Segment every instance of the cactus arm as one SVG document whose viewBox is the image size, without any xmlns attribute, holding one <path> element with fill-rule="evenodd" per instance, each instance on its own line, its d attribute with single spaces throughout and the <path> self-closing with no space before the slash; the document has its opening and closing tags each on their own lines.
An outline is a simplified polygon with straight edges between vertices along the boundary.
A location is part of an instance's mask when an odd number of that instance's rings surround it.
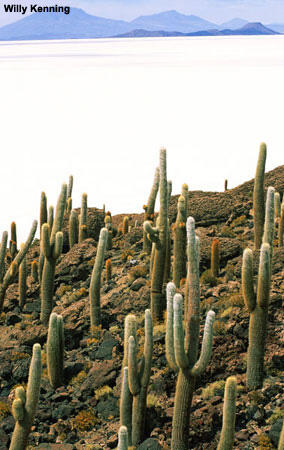
<svg viewBox="0 0 284 450">
<path fill-rule="evenodd" d="M 12 414 L 16 422 L 17 421 L 22 421 L 24 418 L 24 406 L 22 400 L 16 397 L 12 404 Z"/>
<path fill-rule="evenodd" d="M 264 179 L 266 156 L 267 152 L 266 143 L 261 143 L 260 147 L 257 165 L 255 179 L 254 183 L 253 200 L 254 227 L 254 237 L 255 249 L 259 249 L 261 245 L 261 242 L 263 234 L 265 214 L 265 210 L 264 189 Z"/>
<path fill-rule="evenodd" d="M 167 312 L 166 335 L 165 339 L 166 345 L 166 357 L 169 365 L 173 370 L 177 371 L 178 367 L 176 363 L 174 349 L 174 345 L 173 322 L 173 299 L 176 292 L 175 284 L 171 282 L 167 284 Z"/>
<path fill-rule="evenodd" d="M 127 427 L 128 433 L 128 438 L 130 445 L 131 443 L 132 421 L 132 396 L 129 389 L 128 372 L 128 368 L 126 365 L 123 370 L 123 378 L 121 391 L 120 408 L 120 426 L 124 426 Z"/>
<path fill-rule="evenodd" d="M 160 244 L 159 237 L 159 233 L 158 228 L 153 227 L 150 221 L 146 221 L 143 226 L 144 228 L 145 233 L 146 233 L 148 238 L 151 242 L 156 244 L 158 247 L 159 249 Z"/>
<path fill-rule="evenodd" d="M 128 450 L 128 428 L 125 426 L 121 426 L 119 430 L 118 445 L 117 450 Z"/>
<path fill-rule="evenodd" d="M 236 404 L 236 377 L 229 377 L 226 381 L 224 399 L 222 429 L 220 438 L 217 450 L 231 450 L 233 449 L 235 430 Z"/>
<path fill-rule="evenodd" d="M 0 250 L 0 284 L 3 280 L 5 269 L 5 258 L 7 249 L 8 233 L 7 231 L 4 231 L 2 235 L 1 245 Z"/>
<path fill-rule="evenodd" d="M 71 198 L 72 197 L 73 181 L 73 177 L 71 174 L 69 177 L 67 191 L 67 199 Z"/>
<path fill-rule="evenodd" d="M 182 306 L 182 298 L 181 294 L 175 294 L 174 299 L 174 341 L 175 357 L 177 365 L 181 369 L 187 369 L 189 365 L 188 358 L 185 352 L 184 345 L 184 333 L 183 329 Z"/>
<path fill-rule="evenodd" d="M 149 196 L 147 205 L 146 209 L 146 213 L 148 217 L 153 215 L 154 213 L 155 203 L 159 187 L 159 182 L 160 176 L 159 167 L 157 167 L 155 171 L 154 179 L 152 188 Z"/>
<path fill-rule="evenodd" d="M 188 215 L 188 201 L 189 197 L 188 186 L 185 182 L 182 186 L 182 191 L 181 193 L 185 200 L 185 222 L 186 222 Z"/>
<path fill-rule="evenodd" d="M 256 296 L 254 291 L 253 280 L 253 254 L 252 250 L 246 248 L 243 254 L 242 273 L 242 290 L 245 304 L 249 312 L 251 312 L 255 309 L 256 303 Z"/>
<path fill-rule="evenodd" d="M 35 220 L 32 225 L 30 232 L 26 241 L 22 246 L 20 250 L 14 260 L 14 261 L 18 267 L 27 253 L 33 241 L 36 231 L 38 222 Z"/>
<path fill-rule="evenodd" d="M 130 391 L 133 396 L 137 396 L 138 395 L 141 388 L 138 372 L 136 353 L 136 345 L 135 340 L 133 336 L 129 336 L 128 349 L 128 365 L 129 383 L 129 387 Z"/>
<path fill-rule="evenodd" d="M 279 247 L 283 247 L 284 241 L 284 195 L 283 198 L 281 206 L 281 212 L 279 224 Z"/>
<path fill-rule="evenodd" d="M 151 370 L 152 357 L 153 347 L 153 327 L 152 322 L 151 313 L 149 309 L 148 308 L 145 312 L 145 333 L 144 356 L 144 361 L 145 363 L 142 371 L 141 382 L 141 386 L 146 387 L 148 386 L 150 378 Z"/>
<path fill-rule="evenodd" d="M 167 182 L 167 194 L 168 194 L 167 198 L 168 208 L 169 206 L 171 197 L 172 189 L 172 182 L 173 181 L 169 180 Z"/>
<path fill-rule="evenodd" d="M 128 366 L 128 345 L 129 337 L 132 336 L 134 337 L 136 344 L 137 342 L 137 334 L 136 336 L 137 329 L 136 316 L 132 314 L 128 314 L 125 319 L 124 334 L 124 350 L 123 367 Z"/>
<path fill-rule="evenodd" d="M 261 248 L 259 268 L 258 284 L 257 291 L 257 302 L 260 307 L 267 308 L 269 303 L 270 283 L 270 244 L 262 244 Z"/>
<path fill-rule="evenodd" d="M 92 273 L 90 287 L 89 291 L 90 305 L 91 327 L 92 328 L 100 325 L 100 290 L 101 274 L 104 262 L 104 257 L 107 241 L 108 235 L 108 231 L 106 228 L 102 228 L 100 232 L 99 240 L 97 248 L 97 252 L 95 262 Z"/>
<path fill-rule="evenodd" d="M 55 260 L 58 259 L 62 252 L 63 246 L 63 233 L 60 231 L 59 230 L 56 234 L 55 239 L 55 244 L 53 250 L 53 257 Z"/>
<path fill-rule="evenodd" d="M 21 263 L 19 269 L 19 303 L 20 307 L 23 307 L 25 303 L 26 299 L 27 283 L 27 265 L 26 258 L 25 256 Z"/>
<path fill-rule="evenodd" d="M 275 218 L 276 220 L 280 217 L 281 207 L 280 193 L 279 192 L 275 192 L 274 197 L 274 208 Z"/>
<path fill-rule="evenodd" d="M 41 232 L 41 244 L 40 242 L 41 247 L 41 251 L 45 258 L 50 258 L 51 254 L 50 240 L 49 235 L 50 237 L 50 228 L 48 224 L 46 223 L 44 224 L 43 224 Z"/>
<path fill-rule="evenodd" d="M 40 232 L 42 229 L 42 225 L 45 223 L 47 223 L 47 200 L 45 192 L 43 192 L 41 193 L 40 210 Z"/>
<path fill-rule="evenodd" d="M 50 232 L 52 230 L 54 219 L 54 208 L 52 205 L 49 207 L 48 220 L 48 224 L 50 228 Z"/>
<path fill-rule="evenodd" d="M 62 316 L 52 313 L 49 319 L 49 325 L 47 343 L 47 358 L 48 376 L 50 383 L 53 388 L 59 387 L 63 382 L 63 377 L 64 343 L 64 335 L 63 320 Z"/>
<path fill-rule="evenodd" d="M 51 230 L 50 241 L 51 247 L 55 242 L 55 237 L 57 232 L 62 230 L 64 215 L 66 205 L 67 185 L 64 183 L 62 186 L 60 194 L 57 203 L 56 207 L 55 218 L 53 222 L 53 225 Z"/>
<path fill-rule="evenodd" d="M 69 222 L 69 244 L 70 250 L 77 242 L 78 244 L 78 226 L 79 228 L 78 217 L 77 212 L 74 210 L 72 210 L 70 215 Z"/>
<path fill-rule="evenodd" d="M 211 357 L 212 352 L 213 340 L 213 326 L 215 318 L 215 311 L 209 311 L 207 315 L 205 325 L 203 337 L 200 357 L 194 366 L 191 371 L 191 376 L 200 376 L 205 370 L 208 364 Z"/>
<path fill-rule="evenodd" d="M 262 242 L 264 243 L 268 243 L 270 245 L 271 255 L 272 255 L 273 248 L 274 230 L 275 225 L 274 222 L 274 198 L 275 190 L 272 186 L 268 187 L 266 201 L 265 215 L 264 230 Z"/>
</svg>

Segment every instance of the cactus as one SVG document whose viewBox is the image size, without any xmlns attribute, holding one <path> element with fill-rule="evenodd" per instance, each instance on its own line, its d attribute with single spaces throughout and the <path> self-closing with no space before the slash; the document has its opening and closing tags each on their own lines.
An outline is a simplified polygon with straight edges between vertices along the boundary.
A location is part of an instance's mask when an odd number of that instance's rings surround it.
<svg viewBox="0 0 284 450">
<path fill-rule="evenodd" d="M 151 371 L 151 367 L 153 346 L 153 331 L 151 314 L 150 310 L 145 310 L 145 340 L 143 361 L 139 368 L 137 362 L 137 345 L 134 336 L 129 337 L 128 346 L 129 344 L 128 353 L 128 365 L 129 385 L 129 389 L 133 397 L 132 426 L 132 445 L 135 446 L 142 442 L 143 438 L 145 421 L 146 407 L 147 394 Z"/>
<path fill-rule="evenodd" d="M 41 297 L 41 311 L 40 318 L 41 322 L 47 325 L 53 306 L 53 299 L 54 281 L 56 262 L 62 252 L 63 242 L 63 235 L 62 230 L 64 214 L 66 203 L 66 194 L 67 188 L 66 184 L 63 184 L 60 195 L 57 202 L 55 217 L 52 228 L 51 230 L 48 223 L 43 224 L 42 228 L 41 247 L 41 253 L 44 257 L 44 261 L 41 279 L 40 295 Z"/>
<path fill-rule="evenodd" d="M 284 420 L 283 420 L 281 433 L 280 436 L 278 446 L 278 450 L 284 450 Z"/>
<path fill-rule="evenodd" d="M 71 175 L 70 174 L 67 188 L 67 201 L 71 198 L 72 198 L 73 182 L 73 176 Z"/>
<path fill-rule="evenodd" d="M 70 214 L 72 210 L 72 199 L 71 197 L 67 199 L 66 210 L 68 214 Z"/>
<path fill-rule="evenodd" d="M 26 257 L 24 257 L 19 267 L 19 304 L 22 309 L 24 305 L 26 300 L 27 282 L 27 266 Z"/>
<path fill-rule="evenodd" d="M 121 426 L 119 430 L 118 445 L 117 450 L 128 450 L 128 431 L 126 426 Z"/>
<path fill-rule="evenodd" d="M 181 195 L 178 200 L 178 209 L 177 218 L 173 228 L 174 234 L 174 240 L 173 263 L 173 280 L 176 286 L 176 287 L 180 287 L 180 280 L 186 277 L 186 219 L 186 211 L 185 198 Z"/>
<path fill-rule="evenodd" d="M 123 219 L 122 229 L 123 235 L 127 234 L 129 231 L 129 220 L 128 216 L 125 216 Z"/>
<path fill-rule="evenodd" d="M 17 253 L 17 245 L 15 241 L 10 240 L 9 247 L 9 249 L 12 262 L 13 261 Z"/>
<path fill-rule="evenodd" d="M 89 292 L 90 306 L 90 314 L 91 330 L 100 325 L 101 324 L 100 303 L 100 295 L 101 275 L 104 262 L 104 258 L 107 241 L 108 234 L 108 230 L 106 228 L 102 228 L 100 232 L 99 240 L 97 248 L 97 252 L 94 266 L 93 267 Z"/>
<path fill-rule="evenodd" d="M 223 412 L 222 429 L 220 438 L 217 450 L 231 450 L 233 449 L 235 430 L 236 404 L 236 377 L 229 377 L 226 381 L 224 399 Z"/>
<path fill-rule="evenodd" d="M 147 234 L 148 239 L 154 244 L 153 253 L 153 262 L 151 276 L 151 310 L 153 321 L 158 322 L 163 320 L 163 314 L 165 307 L 165 302 L 163 288 L 164 274 L 166 266 L 166 258 L 168 243 L 168 194 L 167 177 L 166 154 L 166 150 L 161 148 L 160 155 L 160 182 L 159 186 L 160 196 L 160 211 L 157 223 L 157 227 L 153 227 L 150 221 L 144 222 L 144 229 Z"/>
<path fill-rule="evenodd" d="M 54 219 L 54 207 L 51 205 L 49 208 L 48 216 L 48 220 L 47 222 L 50 228 L 50 230 L 52 230 Z"/>
<path fill-rule="evenodd" d="M 47 200 L 45 192 L 42 192 L 41 194 L 40 207 L 40 235 L 41 237 L 41 233 L 42 225 L 48 221 L 47 217 Z"/>
<path fill-rule="evenodd" d="M 193 217 L 187 218 L 187 255 L 188 259 L 187 276 L 187 294 L 188 298 L 187 302 L 188 306 L 185 310 L 185 336 L 184 336 L 182 312 L 182 296 L 179 294 L 175 294 L 175 287 L 173 283 L 168 284 L 167 289 L 168 312 L 167 312 L 166 345 L 166 354 L 170 366 L 174 369 L 179 369 L 176 389 L 172 433 L 171 450 L 186 450 L 188 447 L 190 408 L 196 380 L 204 371 L 211 357 L 213 337 L 213 325 L 215 314 L 212 310 L 208 312 L 205 325 L 200 357 L 198 357 L 200 319 L 200 295 L 199 272 L 199 246 L 195 236 L 195 225 Z"/>
<path fill-rule="evenodd" d="M 281 207 L 280 194 L 279 192 L 275 192 L 274 197 L 274 208 L 275 218 L 276 220 L 279 219 L 281 211 Z"/>
<path fill-rule="evenodd" d="M 63 377 L 64 355 L 64 332 L 63 319 L 61 315 L 57 315 L 55 312 L 50 315 L 46 350 L 47 356 L 47 362 L 48 376 L 51 386 L 55 389 L 63 384 Z"/>
<path fill-rule="evenodd" d="M 83 240 L 87 239 L 88 235 L 87 222 L 87 195 L 85 192 L 82 196 L 81 205 L 81 209 L 79 227 L 79 243 L 83 242 Z"/>
<path fill-rule="evenodd" d="M 145 209 L 144 217 L 144 221 L 149 221 L 153 224 L 154 218 L 154 212 L 156 199 L 159 187 L 159 179 L 160 177 L 159 172 L 159 168 L 156 168 L 155 172 L 153 185 L 149 196 L 147 205 L 144 205 L 144 211 Z M 148 239 L 146 230 L 143 230 L 143 250 L 148 254 L 152 253 L 151 252 L 152 246 L 152 242 Z"/>
<path fill-rule="evenodd" d="M 11 224 L 11 233 L 10 248 L 10 252 L 12 259 L 12 261 L 15 257 L 18 251 L 17 248 L 17 237 L 16 224 L 17 223 L 13 222 Z"/>
<path fill-rule="evenodd" d="M 78 215 L 76 211 L 74 210 L 72 210 L 70 215 L 69 222 L 69 231 L 68 236 L 69 234 L 69 246 L 70 250 L 77 242 L 78 244 L 78 227 L 79 229 Z"/>
<path fill-rule="evenodd" d="M 169 220 L 167 217 L 167 225 L 166 232 L 167 234 L 166 245 L 165 266 L 164 271 L 163 284 L 165 285 L 169 282 L 170 278 L 171 266 L 171 244 L 170 227 Z M 169 180 L 167 183 L 167 200 L 168 198 L 167 205 L 167 213 L 169 207 L 172 189 L 172 181 Z M 166 304 L 164 301 L 163 309 L 167 308 L 166 307 Z"/>
<path fill-rule="evenodd" d="M 126 365 L 123 370 L 123 374 L 121 391 L 120 406 L 120 426 L 126 426 L 128 433 L 128 440 L 130 444 L 132 440 L 131 436 L 132 430 L 132 396 L 129 389 L 129 383 L 128 368 Z"/>
<path fill-rule="evenodd" d="M 188 186 L 185 182 L 182 186 L 182 190 L 181 195 L 184 197 L 185 201 L 185 215 L 186 219 L 185 222 L 186 222 L 188 215 L 188 207 L 189 195 Z"/>
<path fill-rule="evenodd" d="M 18 269 L 22 261 L 29 249 L 32 243 L 37 227 L 37 221 L 34 221 L 31 228 L 29 235 L 25 243 L 17 254 L 15 258 L 8 269 L 4 276 L 4 260 L 6 251 L 7 237 L 7 231 L 3 233 L 1 248 L 0 253 L 0 262 L 1 266 L 0 273 L 1 271 L 0 284 L 0 312 L 2 311 L 5 295 L 7 289 L 10 284 L 12 284 L 18 272 Z"/>
<path fill-rule="evenodd" d="M 106 280 L 108 283 L 111 279 L 112 275 L 112 262 L 110 258 L 108 260 L 107 258 L 106 265 Z"/>
<path fill-rule="evenodd" d="M 284 243 L 284 201 L 283 199 L 282 201 L 281 208 L 281 212 L 279 224 L 279 247 L 283 247 Z M 282 198 L 284 199 L 284 197 Z"/>
<path fill-rule="evenodd" d="M 41 354 L 41 348 L 40 344 L 34 344 L 33 349 L 33 354 L 30 366 L 27 389 L 26 395 L 23 387 L 16 388 L 15 399 L 13 402 L 12 411 L 14 418 L 16 422 L 9 450 L 25 450 L 27 443 L 28 437 L 33 421 L 35 415 L 40 393 L 40 386 L 42 369 Z"/>
<path fill-rule="evenodd" d="M 111 216 L 110 214 L 106 214 L 104 219 L 105 225 L 105 229 L 106 227 L 108 231 L 108 235 L 107 244 L 106 250 L 111 250 L 112 248 L 112 242 L 113 232 Z"/>
<path fill-rule="evenodd" d="M 264 227 L 265 212 L 264 191 L 264 180 L 265 166 L 267 149 L 265 143 L 262 143 L 260 146 L 256 172 L 254 184 L 253 199 L 254 228 L 254 245 L 256 250 L 260 249 L 261 246 Z"/>
<path fill-rule="evenodd" d="M 274 231 L 274 197 L 275 189 L 272 187 L 268 187 L 266 201 L 265 216 L 264 231 L 262 241 L 264 243 L 268 243 L 270 246 L 271 252 L 271 256 L 272 254 L 273 247 Z"/>
<path fill-rule="evenodd" d="M 36 260 L 34 260 L 31 265 L 31 275 L 33 279 L 34 282 L 38 282 L 39 277 L 38 274 L 38 264 Z"/>
<path fill-rule="evenodd" d="M 228 189 L 228 181 L 229 180 L 225 179 L 224 186 L 224 191 L 226 192 Z"/>
<path fill-rule="evenodd" d="M 219 239 L 213 239 L 211 247 L 211 272 L 213 277 L 216 278 L 218 277 L 220 268 L 220 243 Z"/>
<path fill-rule="evenodd" d="M 250 249 L 246 248 L 243 255 L 242 274 L 242 287 L 244 300 L 247 308 L 250 314 L 249 331 L 249 342 L 247 362 L 247 385 L 249 389 L 257 389 L 262 387 L 264 374 L 263 373 L 265 345 L 267 327 L 271 272 L 270 261 L 270 247 L 268 243 L 263 243 L 261 247 L 258 276 L 257 293 L 254 292 L 253 277 L 253 253 Z"/>
<path fill-rule="evenodd" d="M 0 250 L 0 284 L 2 283 L 5 272 L 5 258 L 7 249 L 8 233 L 7 231 L 4 231 L 2 235 L 1 245 Z"/>
</svg>

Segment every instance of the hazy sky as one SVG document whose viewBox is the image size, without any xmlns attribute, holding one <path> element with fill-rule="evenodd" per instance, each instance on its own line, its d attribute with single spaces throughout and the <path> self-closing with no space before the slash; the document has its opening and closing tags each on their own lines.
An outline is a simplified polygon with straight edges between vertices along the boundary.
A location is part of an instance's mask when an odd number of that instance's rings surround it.
<svg viewBox="0 0 284 450">
<path fill-rule="evenodd" d="M 27 4 L 34 3 L 45 5 L 58 3 L 57 4 L 71 5 L 82 8 L 91 14 L 112 18 L 130 20 L 140 15 L 150 14 L 167 10 L 174 9 L 186 14 L 194 14 L 216 23 L 221 23 L 235 17 L 240 17 L 252 21 L 261 21 L 266 24 L 273 22 L 284 22 L 284 0 L 178 0 L 60 0 L 56 1 L 48 0 L 41 0 L 37 1 L 29 0 L 21 0 L 10 2 L 11 3 Z M 3 3 L 9 3 L 10 0 L 4 0 L 0 7 L 0 25 L 17 20 L 24 16 L 13 14 L 8 14 L 3 12 Z"/>
</svg>

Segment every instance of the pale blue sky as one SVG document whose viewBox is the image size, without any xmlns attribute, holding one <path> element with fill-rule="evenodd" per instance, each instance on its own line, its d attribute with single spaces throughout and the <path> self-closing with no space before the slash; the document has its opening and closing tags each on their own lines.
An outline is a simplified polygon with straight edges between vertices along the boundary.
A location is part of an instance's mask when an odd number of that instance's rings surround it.
<svg viewBox="0 0 284 450">
<path fill-rule="evenodd" d="M 284 23 L 284 0 L 178 0 L 56 0 L 41 0 L 37 1 L 29 0 L 20 0 L 12 3 L 26 4 L 35 3 L 44 5 L 57 3 L 58 4 L 69 5 L 79 7 L 94 15 L 118 19 L 130 20 L 140 15 L 150 14 L 167 10 L 174 9 L 186 14 L 193 14 L 218 24 L 236 17 L 240 17 L 252 21 L 260 21 L 266 24 L 274 22 Z M 0 26 L 24 16 L 13 14 L 7 14 L 3 12 L 3 3 L 9 3 L 9 0 L 4 0 L 0 7 Z"/>
</svg>

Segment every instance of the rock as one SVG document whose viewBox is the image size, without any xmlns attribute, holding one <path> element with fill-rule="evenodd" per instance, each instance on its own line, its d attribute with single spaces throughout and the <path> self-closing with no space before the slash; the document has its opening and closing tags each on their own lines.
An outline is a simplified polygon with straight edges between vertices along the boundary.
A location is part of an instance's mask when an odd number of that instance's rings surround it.
<svg viewBox="0 0 284 450">
<path fill-rule="evenodd" d="M 269 431 L 269 437 L 274 445 L 277 447 L 279 442 L 281 430 L 282 430 L 283 418 L 280 418 L 272 425 Z"/>
<path fill-rule="evenodd" d="M 99 347 L 95 354 L 96 359 L 108 360 L 112 360 L 112 356 L 113 348 L 116 346 L 117 342 L 109 332 L 106 332 L 102 343 Z"/>
<path fill-rule="evenodd" d="M 7 326 L 17 324 L 15 323 L 21 322 L 22 319 L 20 315 L 19 314 L 11 313 L 7 313 L 6 320 L 6 324 Z"/>
<path fill-rule="evenodd" d="M 119 410 L 117 398 L 110 396 L 109 398 L 103 399 L 99 401 L 96 407 L 96 409 L 99 415 L 105 419 L 107 419 L 111 416 L 115 417 L 119 417 Z"/>
<path fill-rule="evenodd" d="M 147 438 L 143 443 L 138 446 L 137 450 L 161 450 L 162 448 L 158 441 L 157 440 L 152 438 Z"/>
<path fill-rule="evenodd" d="M 107 361 L 98 362 L 98 361 L 94 362 L 93 366 L 90 370 L 87 378 L 82 384 L 80 388 L 80 392 L 84 399 L 89 396 L 93 395 L 94 390 L 104 385 L 106 385 L 112 382 L 114 383 L 116 376 L 116 371 L 114 368 L 113 361 L 105 360 Z"/>
<path fill-rule="evenodd" d="M 146 282 L 147 281 L 143 278 L 137 278 L 132 284 L 130 288 L 131 290 L 135 291 L 139 291 L 142 286 L 145 286 Z"/>
<path fill-rule="evenodd" d="M 284 354 L 274 354 L 272 357 L 272 362 L 274 367 L 280 370 L 284 370 Z"/>
</svg>

